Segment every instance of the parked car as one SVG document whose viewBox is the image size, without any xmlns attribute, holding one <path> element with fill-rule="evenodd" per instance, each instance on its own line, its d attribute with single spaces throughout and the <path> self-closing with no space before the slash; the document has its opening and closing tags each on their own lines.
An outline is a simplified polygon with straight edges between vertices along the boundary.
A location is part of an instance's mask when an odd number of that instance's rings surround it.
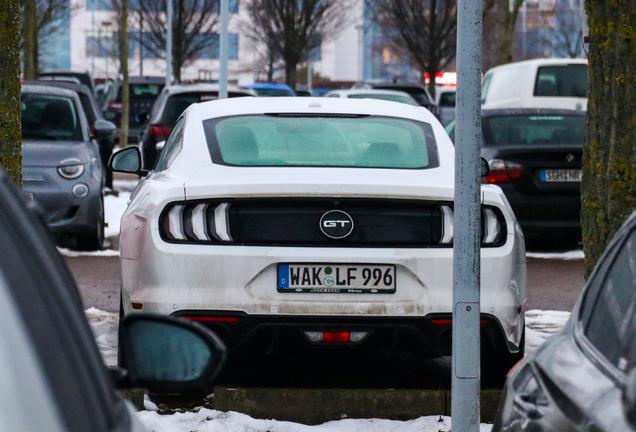
<svg viewBox="0 0 636 432">
<path fill-rule="evenodd" d="M 584 431 L 636 431 L 636 353 L 634 339 L 636 332 L 636 213 L 633 213 L 616 234 L 596 266 L 577 302 L 568 321 L 559 332 L 551 337 L 533 354 L 524 358 L 508 376 L 492 431 Z"/>
<path fill-rule="evenodd" d="M 481 154 L 489 163 L 491 173 L 483 181 L 501 186 L 527 238 L 538 241 L 560 237 L 579 240 L 581 236 L 580 215 L 581 204 L 580 187 L 585 126 L 585 115 L 584 111 L 544 109 L 507 109 L 487 110 L 482 111 L 482 132 L 483 140 Z M 454 142 L 454 121 L 446 128 Z"/>
<path fill-rule="evenodd" d="M 143 157 L 143 168 L 147 170 L 153 169 L 161 152 L 162 146 L 172 131 L 177 120 L 186 108 L 192 104 L 205 101 L 218 99 L 218 84 L 173 85 L 164 90 L 152 108 L 149 115 L 143 114 L 140 118 L 144 125 L 140 135 L 139 144 Z M 228 98 L 245 97 L 257 96 L 254 90 L 235 86 L 228 86 Z"/>
<path fill-rule="evenodd" d="M 509 108 L 551 108 L 556 109 L 587 110 L 587 88 L 588 76 L 587 59 L 558 59 L 552 58 L 530 60 L 503 65 L 492 68 L 485 73 L 482 82 L 482 107 L 486 109 Z"/>
<path fill-rule="evenodd" d="M 385 101 L 325 98 L 234 98 L 191 105 L 177 121 L 152 172 L 142 170 L 140 150 L 133 146 L 114 154 L 110 164 L 114 170 L 144 175 L 121 221 L 122 306 L 124 315 L 140 312 L 184 317 L 218 330 L 234 358 L 272 358 L 288 364 L 309 353 L 313 359 L 330 357 L 329 363 L 366 361 L 368 353 L 386 352 L 423 357 L 450 355 L 452 300 L 454 147 L 438 121 L 427 109 Z M 526 296 L 525 250 L 523 236 L 499 186 L 483 185 L 481 326 L 484 361 L 502 376 L 523 355 L 524 307 Z"/>
<path fill-rule="evenodd" d="M 98 101 L 88 87 L 82 84 L 53 80 L 46 80 L 44 81 L 34 81 L 28 82 L 25 84 L 43 85 L 72 90 L 78 94 L 81 104 L 89 125 L 91 136 L 95 136 L 95 123 L 99 120 L 103 122 L 104 120 Z M 114 145 L 114 138 L 112 134 L 95 140 L 99 146 L 100 155 L 105 178 L 105 186 L 112 189 L 112 173 L 107 167 Z"/>
<path fill-rule="evenodd" d="M 364 99 L 374 99 L 390 101 L 402 103 L 414 106 L 420 106 L 419 103 L 408 94 L 401 91 L 380 90 L 366 89 L 352 89 L 347 90 L 334 90 L 324 95 L 324 97 L 341 98 Z"/>
<path fill-rule="evenodd" d="M 125 353 L 122 369 L 107 369 L 101 357 L 92 332 L 84 314 L 81 297 L 66 264 L 53 245 L 45 229 L 34 213 L 26 208 L 24 197 L 0 168 L 0 300 L 0 400 L 0 431 L 147 431 L 138 419 L 134 407 L 117 393 L 113 382 L 119 389 L 144 388 L 162 392 L 176 388 L 183 391 L 196 390 L 214 377 L 225 358 L 225 349 L 217 337 L 204 328 L 165 317 L 131 316 L 122 323 L 121 343 Z"/>
<path fill-rule="evenodd" d="M 129 112 L 129 124 L 128 139 L 129 143 L 137 143 L 143 126 L 143 121 L 139 117 L 141 114 L 150 112 L 151 108 L 165 86 L 165 77 L 147 76 L 133 76 L 129 78 L 129 93 L 130 97 Z M 113 122 L 118 128 L 121 127 L 122 93 L 122 79 L 118 78 L 111 86 L 110 90 L 106 99 L 106 106 L 104 110 L 104 115 L 105 119 Z"/>
<path fill-rule="evenodd" d="M 426 108 L 437 117 L 439 116 L 439 111 L 434 99 L 424 85 L 414 82 L 409 82 L 396 80 L 393 82 L 367 83 L 367 82 L 355 84 L 351 89 L 380 89 L 407 92 L 410 95 L 422 106 Z"/>
<path fill-rule="evenodd" d="M 243 87 L 251 89 L 259 96 L 279 97 L 290 96 L 295 96 L 294 92 L 289 86 L 285 84 L 265 83 L 253 83 L 255 84 L 245 85 Z"/>
<path fill-rule="evenodd" d="M 446 126 L 455 119 L 455 107 L 456 91 L 455 87 L 440 87 L 436 88 L 435 101 L 439 109 L 439 119 L 443 126 Z"/>
<path fill-rule="evenodd" d="M 88 87 L 93 94 L 94 92 L 95 86 L 91 75 L 87 72 L 58 71 L 53 72 L 49 72 L 41 73 L 39 75 L 40 78 L 47 78 L 51 79 L 68 77 L 76 79 L 82 84 Z"/>
<path fill-rule="evenodd" d="M 94 139 L 104 139 L 113 133 L 114 124 L 101 120 L 94 121 L 94 135 L 91 135 L 87 119 L 77 92 L 45 85 L 27 85 L 22 86 L 22 148 L 23 188 L 44 210 L 43 218 L 50 230 L 64 240 L 71 237 L 78 249 L 87 250 L 101 249 L 104 239 L 103 174 L 98 145 Z"/>
</svg>

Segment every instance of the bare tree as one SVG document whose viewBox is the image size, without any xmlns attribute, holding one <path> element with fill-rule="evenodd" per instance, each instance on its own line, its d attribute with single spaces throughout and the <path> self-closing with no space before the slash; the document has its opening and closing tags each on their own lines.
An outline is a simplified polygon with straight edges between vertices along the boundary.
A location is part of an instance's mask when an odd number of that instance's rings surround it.
<svg viewBox="0 0 636 432">
<path fill-rule="evenodd" d="M 24 44 L 23 50 L 24 64 L 24 70 L 23 72 L 25 80 L 33 80 L 37 79 L 38 74 L 35 67 L 37 54 L 36 48 L 37 32 L 37 0 L 24 0 L 23 24 Z"/>
<path fill-rule="evenodd" d="M 388 0 L 384 2 L 379 2 L 373 13 L 373 18 L 380 26 L 398 51 L 409 58 L 414 67 L 418 69 L 422 74 L 428 73 L 430 78 L 429 83 L 429 90 L 431 94 L 435 93 L 435 74 L 441 71 L 455 58 L 456 50 L 457 16 L 457 4 L 455 0 Z"/>
<path fill-rule="evenodd" d="M 20 95 L 20 4 L 19 0 L 0 0 L 0 43 L 0 166 L 5 169 L 16 184 L 22 186 L 21 122 Z"/>
<path fill-rule="evenodd" d="M 271 66 L 277 57 L 285 63 L 285 71 L 286 83 L 295 90 L 296 84 L 296 71 L 298 64 L 307 59 L 310 52 L 338 34 L 348 19 L 349 0 L 250 0 L 246 7 L 250 16 L 252 32 L 261 43 L 269 49 L 270 62 Z"/>
<path fill-rule="evenodd" d="M 582 53 L 582 43 L 583 33 L 586 29 L 586 17 L 584 7 L 583 0 L 556 0 L 553 11 L 554 25 L 554 30 L 550 41 L 554 52 L 558 55 L 564 55 L 570 58 L 578 58 Z"/>
<path fill-rule="evenodd" d="M 498 9 L 502 17 L 501 26 L 501 42 L 499 46 L 499 51 L 498 64 L 505 64 L 513 61 L 513 55 L 512 55 L 515 31 L 516 24 L 520 9 L 524 0 L 497 0 L 499 7 Z"/>
<path fill-rule="evenodd" d="M 173 76 L 177 81 L 181 81 L 181 69 L 200 57 L 204 51 L 209 50 L 218 45 L 218 41 L 214 32 L 218 22 L 219 0 L 172 0 L 173 4 L 173 18 L 172 27 L 173 39 L 172 58 Z M 166 38 L 166 18 L 167 0 L 140 0 L 131 5 L 131 13 L 143 20 L 144 28 L 144 34 L 131 34 L 132 39 L 141 45 L 145 51 L 158 58 L 165 56 Z M 113 0 L 114 9 L 118 11 L 121 0 Z"/>
</svg>

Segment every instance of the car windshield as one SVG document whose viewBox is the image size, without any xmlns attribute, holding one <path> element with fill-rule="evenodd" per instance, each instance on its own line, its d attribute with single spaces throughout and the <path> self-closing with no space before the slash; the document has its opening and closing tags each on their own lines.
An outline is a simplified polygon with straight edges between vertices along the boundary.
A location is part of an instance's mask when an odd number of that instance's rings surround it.
<svg viewBox="0 0 636 432">
<path fill-rule="evenodd" d="M 439 106 L 444 107 L 454 107 L 455 105 L 456 93 L 455 91 L 448 91 L 446 92 L 442 92 L 440 96 Z"/>
<path fill-rule="evenodd" d="M 405 95 L 383 94 L 376 94 L 370 93 L 371 94 L 362 93 L 364 94 L 357 93 L 355 94 L 349 94 L 348 98 L 358 99 L 362 99 L 366 98 L 382 100 L 391 101 L 402 103 L 415 106 L 419 106 L 419 104 L 410 97 Z"/>
<path fill-rule="evenodd" d="M 27 93 L 23 93 L 21 104 L 22 134 L 23 139 L 60 140 L 82 140 L 82 132 L 78 115 L 73 99 L 64 96 L 43 94 Z"/>
<path fill-rule="evenodd" d="M 420 169 L 438 167 L 438 162 L 436 141 L 431 124 L 412 120 L 374 116 L 340 115 L 279 114 L 275 115 L 257 115 L 217 118 L 204 121 L 204 129 L 213 161 L 220 164 L 247 166 L 290 166 L 396 168 Z"/>
<path fill-rule="evenodd" d="M 583 144 L 585 129 L 585 116 L 563 115 L 508 115 L 510 116 L 483 117 L 483 134 L 484 142 L 488 145 L 521 145 L 544 144 Z"/>
<path fill-rule="evenodd" d="M 535 84 L 534 96 L 563 97 L 587 97 L 588 69 L 586 65 L 564 65 L 562 66 L 547 66 L 539 67 Z"/>
<path fill-rule="evenodd" d="M 253 90 L 255 91 L 257 95 L 263 97 L 267 96 L 272 97 L 279 97 L 292 96 L 292 94 L 289 90 L 285 89 L 263 88 L 254 88 Z"/>
</svg>

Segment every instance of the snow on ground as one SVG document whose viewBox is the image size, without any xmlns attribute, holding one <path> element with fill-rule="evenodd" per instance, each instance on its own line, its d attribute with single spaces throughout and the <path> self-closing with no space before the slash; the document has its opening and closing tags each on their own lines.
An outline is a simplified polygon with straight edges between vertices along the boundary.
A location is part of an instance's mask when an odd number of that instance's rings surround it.
<svg viewBox="0 0 636 432">
<path fill-rule="evenodd" d="M 550 259 L 575 260 L 584 259 L 584 254 L 583 250 L 573 250 L 573 251 L 554 253 L 529 252 L 526 255 L 527 258 Z"/>
<path fill-rule="evenodd" d="M 69 257 L 90 256 L 118 256 L 120 255 L 118 250 L 107 249 L 98 251 L 87 252 L 81 251 L 77 251 L 64 248 L 58 247 L 58 251 L 61 255 Z"/>
<path fill-rule="evenodd" d="M 312 426 L 295 423 L 272 420 L 260 420 L 235 412 L 224 412 L 202 408 L 197 412 L 176 413 L 169 415 L 161 415 L 157 413 L 156 405 L 147 399 L 145 403 L 146 410 L 138 414 L 141 421 L 153 432 L 364 432 L 416 432 L 429 432 L 450 431 L 450 418 L 435 416 L 428 416 L 409 421 L 397 421 L 377 419 L 345 419 Z M 526 354 L 530 354 L 549 337 L 560 329 L 570 316 L 570 312 L 531 310 L 526 313 Z M 105 312 L 92 308 L 85 311 L 106 364 L 115 367 L 117 356 L 117 338 L 118 314 Z M 479 432 L 489 432 L 493 425 L 482 424 Z"/>
<path fill-rule="evenodd" d="M 119 196 L 107 195 L 104 199 L 105 221 L 108 225 L 105 229 L 105 238 L 118 236 L 120 231 L 120 222 L 123 214 L 127 207 L 131 194 L 130 192 L 120 192 Z"/>
<path fill-rule="evenodd" d="M 312 426 L 289 422 L 255 419 L 247 415 L 235 412 L 224 412 L 202 408 L 197 412 L 176 413 L 171 415 L 161 415 L 152 411 L 143 411 L 138 414 L 141 421 L 154 432 L 298 432 L 427 432 L 450 431 L 451 427 L 450 417 L 441 416 L 427 416 L 408 421 L 399 421 L 379 419 L 346 419 L 328 422 L 320 425 Z M 489 432 L 493 425 L 481 424 L 480 432 Z"/>
</svg>

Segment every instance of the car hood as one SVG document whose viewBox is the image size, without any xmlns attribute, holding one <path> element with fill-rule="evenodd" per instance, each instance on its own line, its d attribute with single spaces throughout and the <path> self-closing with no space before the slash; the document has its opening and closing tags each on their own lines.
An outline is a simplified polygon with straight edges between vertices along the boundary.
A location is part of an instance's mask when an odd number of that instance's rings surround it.
<svg viewBox="0 0 636 432">
<path fill-rule="evenodd" d="M 95 157 L 94 153 L 91 149 L 91 143 L 76 141 L 38 141 L 24 140 L 22 147 L 22 163 L 23 167 L 56 167 L 61 165 L 61 161 L 71 158 L 79 159 L 81 163 L 88 163 Z"/>
<path fill-rule="evenodd" d="M 454 174 L 452 170 L 443 167 L 421 170 L 397 169 L 350 168 L 254 167 L 232 167 L 217 165 L 211 165 L 199 168 L 184 184 L 187 199 L 203 198 L 213 196 L 223 197 L 278 196 L 354 196 L 393 198 L 411 198 L 453 200 Z"/>
</svg>

